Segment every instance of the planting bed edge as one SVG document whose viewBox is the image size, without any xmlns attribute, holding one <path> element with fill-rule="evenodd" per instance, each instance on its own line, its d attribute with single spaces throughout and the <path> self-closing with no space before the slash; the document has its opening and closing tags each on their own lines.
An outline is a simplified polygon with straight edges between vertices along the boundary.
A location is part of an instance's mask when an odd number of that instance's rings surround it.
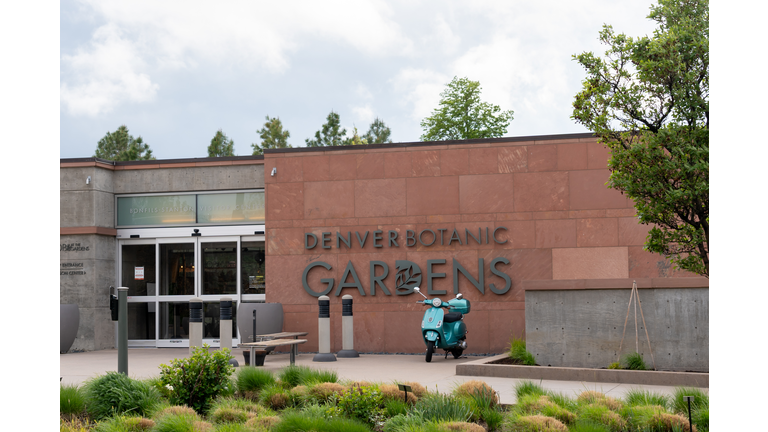
<svg viewBox="0 0 768 432">
<path fill-rule="evenodd" d="M 674 372 L 666 371 L 648 371 L 559 367 L 488 364 L 494 361 L 508 357 L 508 353 L 495 356 L 467 362 L 456 366 L 456 375 L 468 376 L 510 378 L 541 380 L 577 381 L 668 386 L 681 386 L 709 388 L 709 373 Z"/>
</svg>

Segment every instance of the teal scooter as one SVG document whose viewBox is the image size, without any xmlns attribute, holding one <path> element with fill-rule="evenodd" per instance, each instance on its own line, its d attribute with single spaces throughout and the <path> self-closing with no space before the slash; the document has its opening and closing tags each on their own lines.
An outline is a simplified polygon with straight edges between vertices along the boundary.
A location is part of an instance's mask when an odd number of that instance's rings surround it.
<svg viewBox="0 0 768 432">
<path fill-rule="evenodd" d="M 458 359 L 467 347 L 466 337 L 467 327 L 463 320 L 464 314 L 470 313 L 470 301 L 464 299 L 460 292 L 456 297 L 447 302 L 443 302 L 440 298 L 428 299 L 416 286 L 413 290 L 423 296 L 424 300 L 416 302 L 430 307 L 425 311 L 422 323 L 422 334 L 427 348 L 426 353 L 426 362 L 430 362 L 435 349 L 444 349 L 446 359 L 449 353 Z"/>
</svg>

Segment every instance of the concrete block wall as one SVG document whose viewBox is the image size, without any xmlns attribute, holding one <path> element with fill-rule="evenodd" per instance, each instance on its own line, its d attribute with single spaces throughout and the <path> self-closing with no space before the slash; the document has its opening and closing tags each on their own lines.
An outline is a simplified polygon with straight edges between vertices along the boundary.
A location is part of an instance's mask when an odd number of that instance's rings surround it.
<svg viewBox="0 0 768 432">
<path fill-rule="evenodd" d="M 612 289 L 527 290 L 525 294 L 525 323 L 527 348 L 536 358 L 538 365 L 546 366 L 604 368 L 626 354 L 635 352 L 636 347 L 634 303 L 630 310 L 622 348 L 619 352 L 631 289 Z M 657 370 L 709 372 L 709 308 L 708 287 L 668 288 L 639 288 L 640 303 L 637 310 L 639 351 L 649 369 L 653 363 L 647 340 L 649 339 Z M 648 332 L 647 339 L 642 317 L 643 315 Z"/>
</svg>

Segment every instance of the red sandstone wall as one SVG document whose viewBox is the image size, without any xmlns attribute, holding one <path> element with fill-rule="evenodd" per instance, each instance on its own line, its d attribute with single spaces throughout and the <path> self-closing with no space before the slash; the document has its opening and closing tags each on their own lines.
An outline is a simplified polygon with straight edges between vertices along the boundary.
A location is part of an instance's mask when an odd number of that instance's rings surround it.
<svg viewBox="0 0 768 432">
<path fill-rule="evenodd" d="M 321 277 L 334 277 L 337 286 L 350 259 L 368 292 L 369 260 L 387 261 L 390 271 L 385 283 L 394 294 L 395 260 L 406 259 L 417 263 L 425 273 L 427 259 L 447 259 L 447 264 L 434 269 L 449 276 L 435 281 L 435 289 L 444 289 L 452 296 L 451 262 L 454 257 L 473 275 L 478 275 L 478 258 L 485 258 L 485 282 L 503 286 L 505 281 L 491 273 L 487 266 L 494 257 L 504 257 L 512 263 L 499 267 L 512 277 L 512 287 L 505 295 L 494 295 L 487 287 L 484 296 L 462 275 L 459 289 L 473 304 L 467 317 L 469 352 L 502 352 L 507 346 L 511 335 L 521 336 L 525 328 L 523 280 L 642 278 L 689 276 L 674 272 L 663 258 L 641 250 L 648 227 L 638 224 L 631 201 L 617 191 L 606 189 L 608 150 L 591 139 L 577 139 L 407 147 L 307 152 L 269 153 L 265 155 L 267 301 L 283 303 L 286 331 L 309 331 L 308 343 L 300 347 L 305 351 L 317 351 L 317 299 L 304 292 L 301 272 L 312 261 L 323 261 L 333 266 L 332 272 L 316 267 L 310 274 L 310 285 L 321 290 Z M 355 348 L 362 352 L 424 352 L 419 330 L 424 307 L 415 304 L 418 294 L 406 296 L 361 296 L 355 288 L 341 291 L 354 297 Z M 363 250 L 353 241 L 352 248 L 333 249 L 304 249 L 304 233 L 341 232 L 354 231 L 397 230 L 401 241 L 407 230 L 448 228 L 460 231 L 496 226 L 506 226 L 509 231 L 498 236 L 509 241 L 503 244 L 425 246 L 373 248 L 369 238 Z M 332 351 L 341 349 L 341 298 L 334 296 L 331 292 Z M 268 175 L 276 166 L 277 176 Z"/>
</svg>

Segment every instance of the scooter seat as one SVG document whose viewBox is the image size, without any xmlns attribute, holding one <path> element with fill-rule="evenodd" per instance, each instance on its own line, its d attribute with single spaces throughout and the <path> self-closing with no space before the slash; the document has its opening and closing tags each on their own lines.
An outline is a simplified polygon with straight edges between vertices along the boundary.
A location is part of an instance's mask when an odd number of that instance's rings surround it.
<svg viewBox="0 0 768 432">
<path fill-rule="evenodd" d="M 444 315 L 444 322 L 446 323 L 450 323 L 458 321 L 462 319 L 463 315 L 459 312 L 449 312 Z"/>
</svg>

